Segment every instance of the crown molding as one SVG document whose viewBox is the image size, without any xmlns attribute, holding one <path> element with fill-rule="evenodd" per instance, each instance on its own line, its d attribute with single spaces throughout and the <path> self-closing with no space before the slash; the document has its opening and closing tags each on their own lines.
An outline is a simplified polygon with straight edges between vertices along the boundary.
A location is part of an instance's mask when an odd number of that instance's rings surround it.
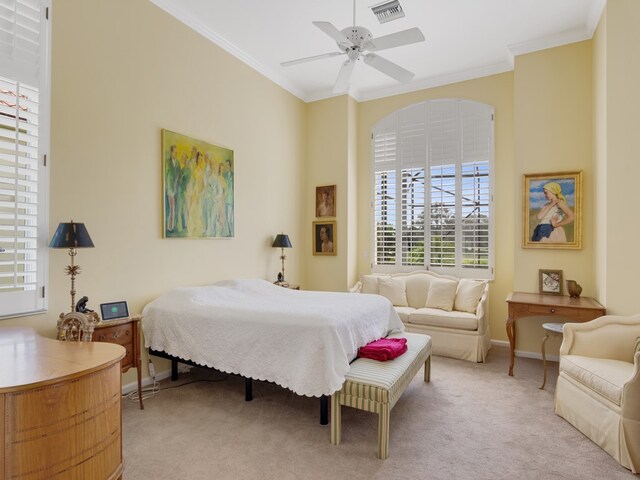
<svg viewBox="0 0 640 480">
<path fill-rule="evenodd" d="M 592 38 L 598 26 L 603 14 L 605 8 L 608 0 L 597 0 L 592 6 L 588 15 L 587 20 L 586 28 L 591 34 L 590 38 Z"/>
<path fill-rule="evenodd" d="M 490 65 L 482 66 L 475 68 L 429 78 L 413 82 L 409 84 L 400 84 L 389 87 L 363 92 L 352 92 L 353 98 L 360 102 L 378 99 L 391 96 L 447 85 L 475 79 L 506 72 L 513 70 L 513 63 L 508 60 Z"/>
<path fill-rule="evenodd" d="M 306 96 L 304 92 L 283 76 L 277 74 L 234 45 L 226 39 L 209 28 L 205 25 L 197 18 L 188 12 L 174 0 L 149 0 L 158 7 L 212 42 L 267 78 L 297 97 L 306 102 Z"/>
<path fill-rule="evenodd" d="M 507 48 L 512 56 L 517 56 L 569 44 L 591 39 L 594 32 L 590 32 L 588 27 L 586 26 L 566 31 L 553 35 L 518 43 L 508 45 Z"/>
</svg>

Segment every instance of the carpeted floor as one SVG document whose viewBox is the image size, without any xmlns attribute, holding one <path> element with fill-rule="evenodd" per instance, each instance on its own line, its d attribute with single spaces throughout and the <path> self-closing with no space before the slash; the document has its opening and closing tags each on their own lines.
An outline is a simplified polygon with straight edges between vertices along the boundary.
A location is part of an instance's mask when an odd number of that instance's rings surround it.
<svg viewBox="0 0 640 480">
<path fill-rule="evenodd" d="M 299 396 L 272 384 L 254 382 L 254 401 L 244 402 L 244 381 L 239 378 L 199 369 L 183 374 L 179 382 L 163 381 L 161 393 L 145 401 L 145 410 L 125 399 L 123 405 L 124 480 L 227 479 L 391 479 L 577 479 L 632 479 L 637 478 L 565 421 L 553 413 L 553 398 L 558 363 L 549 363 L 547 390 L 539 390 L 542 378 L 542 364 L 539 360 L 516 358 L 515 377 L 508 377 L 508 350 L 494 346 L 485 365 L 440 357 L 433 357 L 431 383 L 425 385 L 419 372 L 391 413 L 390 456 L 383 462 L 376 458 L 377 415 L 343 407 L 343 433 L 341 446 L 329 444 L 329 427 L 319 425 L 319 400 Z M 172 389 L 177 383 L 204 379 Z"/>
</svg>

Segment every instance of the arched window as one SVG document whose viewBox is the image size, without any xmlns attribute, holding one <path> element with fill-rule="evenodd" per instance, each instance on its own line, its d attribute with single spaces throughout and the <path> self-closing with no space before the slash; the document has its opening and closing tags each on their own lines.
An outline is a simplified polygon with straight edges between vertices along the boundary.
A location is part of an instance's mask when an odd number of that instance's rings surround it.
<svg viewBox="0 0 640 480">
<path fill-rule="evenodd" d="M 394 112 L 377 123 L 372 130 L 374 256 L 373 265 L 374 271 L 395 270 L 426 269 L 468 278 L 493 278 L 493 218 L 494 112 L 493 107 L 477 102 L 458 99 L 441 99 L 422 102 Z"/>
</svg>

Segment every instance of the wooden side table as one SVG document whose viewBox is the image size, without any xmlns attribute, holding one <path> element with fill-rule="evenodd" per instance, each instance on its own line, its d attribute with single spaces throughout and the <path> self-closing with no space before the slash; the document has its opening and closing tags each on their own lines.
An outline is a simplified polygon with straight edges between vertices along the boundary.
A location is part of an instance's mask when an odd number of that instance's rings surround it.
<svg viewBox="0 0 640 480">
<path fill-rule="evenodd" d="M 121 363 L 121 372 L 125 373 L 132 367 L 137 369 L 137 373 L 138 393 L 140 408 L 144 409 L 142 396 L 141 379 L 140 317 L 136 316 L 96 323 L 92 337 L 93 342 L 102 342 L 113 343 L 121 345 L 126 348 L 126 354 Z"/>
<path fill-rule="evenodd" d="M 508 317 L 506 323 L 506 330 L 510 345 L 510 358 L 509 375 L 513 376 L 515 355 L 516 333 L 515 324 L 518 319 L 526 317 L 539 316 L 556 316 L 565 318 L 575 322 L 586 322 L 605 315 L 607 309 L 593 299 L 586 297 L 574 298 L 563 296 L 516 292 L 511 292 L 506 299 L 508 306 Z"/>
</svg>

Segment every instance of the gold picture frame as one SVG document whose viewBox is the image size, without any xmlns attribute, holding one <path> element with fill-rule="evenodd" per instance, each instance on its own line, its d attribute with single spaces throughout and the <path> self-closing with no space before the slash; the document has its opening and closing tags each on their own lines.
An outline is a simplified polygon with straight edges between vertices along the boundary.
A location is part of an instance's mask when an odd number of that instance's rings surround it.
<svg viewBox="0 0 640 480">
<path fill-rule="evenodd" d="M 316 213 L 316 217 L 336 217 L 336 185 L 328 185 L 326 186 L 320 186 L 316 187 L 316 199 L 315 203 Z"/>
<path fill-rule="evenodd" d="M 539 269 L 539 294 L 559 295 L 563 294 L 563 270 L 555 270 Z"/>
<path fill-rule="evenodd" d="M 337 253 L 336 230 L 336 221 L 314 221 L 312 224 L 312 232 L 313 244 L 312 251 L 313 255 L 331 255 L 335 256 Z"/>
<path fill-rule="evenodd" d="M 572 249 L 582 249 L 582 171 L 565 172 L 538 174 L 525 174 L 523 190 L 523 248 Z"/>
</svg>

